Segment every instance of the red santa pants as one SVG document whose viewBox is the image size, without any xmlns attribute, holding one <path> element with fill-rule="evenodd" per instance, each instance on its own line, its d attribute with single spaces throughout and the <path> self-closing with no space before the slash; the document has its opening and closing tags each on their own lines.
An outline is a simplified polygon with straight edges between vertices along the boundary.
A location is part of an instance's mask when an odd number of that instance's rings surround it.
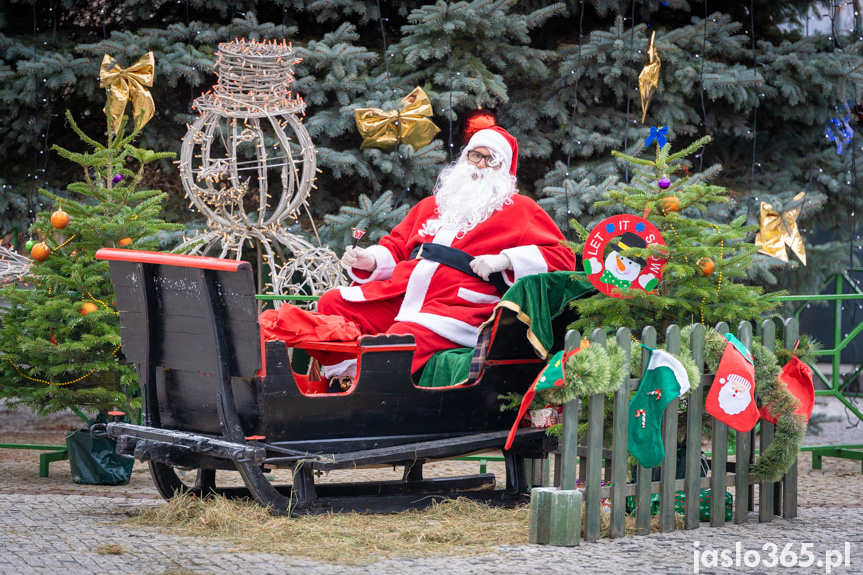
<svg viewBox="0 0 863 575">
<path fill-rule="evenodd" d="M 401 306 L 403 297 L 399 297 L 383 300 L 364 302 L 350 302 L 343 299 L 338 289 L 333 289 L 324 293 L 318 301 L 318 312 L 329 315 L 338 315 L 356 323 L 363 334 L 396 334 L 401 335 L 412 334 L 417 342 L 411 367 L 411 373 L 416 373 L 430 358 L 436 352 L 461 346 L 445 338 L 418 324 L 411 322 L 395 322 L 394 320 Z M 324 365 L 333 365 L 352 357 L 346 354 L 331 352 L 314 352 L 313 355 Z"/>
</svg>

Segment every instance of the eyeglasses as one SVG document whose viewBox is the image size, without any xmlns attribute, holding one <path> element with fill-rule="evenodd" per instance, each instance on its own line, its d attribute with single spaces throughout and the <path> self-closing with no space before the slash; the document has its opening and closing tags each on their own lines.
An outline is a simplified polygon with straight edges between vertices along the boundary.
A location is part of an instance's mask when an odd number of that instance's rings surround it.
<svg viewBox="0 0 863 575">
<path fill-rule="evenodd" d="M 472 150 L 467 153 L 467 160 L 474 164 L 479 164 L 483 160 L 485 160 L 487 165 L 491 166 L 493 159 L 492 154 L 484 155 L 474 150 Z"/>
</svg>

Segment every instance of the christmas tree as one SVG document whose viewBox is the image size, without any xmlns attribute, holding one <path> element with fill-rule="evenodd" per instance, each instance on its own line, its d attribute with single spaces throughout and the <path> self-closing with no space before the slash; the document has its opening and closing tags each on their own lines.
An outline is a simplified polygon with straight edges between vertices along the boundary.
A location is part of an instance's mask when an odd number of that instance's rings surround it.
<svg viewBox="0 0 863 575">
<path fill-rule="evenodd" d="M 166 194 L 141 187 L 146 165 L 174 156 L 133 146 L 138 130 L 125 134 L 126 116 L 115 135 L 109 122 L 106 146 L 87 136 L 68 112 L 65 121 L 92 150 L 78 153 L 55 145 L 55 152 L 82 167 L 85 180 L 70 184 L 65 197 L 40 189 L 55 207 L 53 213 L 40 212 L 29 231 L 40 242 L 32 241 L 31 257 L 35 260 L 24 286 L 6 286 L 0 293 L 9 306 L 0 308 L 0 348 L 4 352 L 0 371 L 0 395 L 13 405 L 24 404 L 43 414 L 70 407 L 103 413 L 116 408 L 132 415 L 140 408 L 137 379 L 133 366 L 125 362 L 120 348 L 120 327 L 107 262 L 94 259 L 96 250 L 105 247 L 151 250 L 158 246 L 157 232 L 181 228 L 181 224 L 168 224 L 158 218 Z"/>
<path fill-rule="evenodd" d="M 63 109 L 91 109 L 98 78 L 97 58 L 109 52 L 125 67 L 149 49 L 156 52 L 158 84 L 152 90 L 160 106 L 141 145 L 175 151 L 194 116 L 192 101 L 215 82 L 212 65 L 217 44 L 237 38 L 289 40 L 304 61 L 296 67 L 296 89 L 308 104 L 305 122 L 318 151 L 319 178 L 309 204 L 315 219 L 337 215 L 342 205 L 362 210 L 361 195 L 374 204 L 389 190 L 393 207 L 414 203 L 431 191 L 437 171 L 460 151 L 465 117 L 481 106 L 520 140 L 519 184 L 521 192 L 538 197 L 564 230 L 573 216 L 588 228 L 614 211 L 614 206 L 593 206 L 608 189 L 628 184 L 633 171 L 609 158 L 611 149 L 634 155 L 646 126 L 668 126 L 673 137 L 688 140 L 711 133 L 716 140 L 683 164 L 695 181 L 702 177 L 728 189 L 728 201 L 704 216 L 711 221 L 727 223 L 741 216 L 756 225 L 762 201 L 781 211 L 803 204 L 799 224 L 810 255 L 805 267 L 793 255 L 788 263 L 759 253 L 748 270 L 752 282 L 813 291 L 827 274 L 850 266 L 848 243 L 858 235 L 853 214 L 861 208 L 856 155 L 860 148 L 854 107 L 862 78 L 861 17 L 843 20 L 837 6 L 819 23 L 822 2 L 766 0 L 755 4 L 703 2 L 522 1 L 334 0 L 183 0 L 179 2 L 126 0 L 91 4 L 29 0 L 29 4 L 9 3 L 0 6 L 0 95 L 5 105 L 0 124 L 9 144 L 0 151 L 0 170 L 8 187 L 0 191 L 26 199 L 28 213 L 41 201 L 32 191 L 49 180 L 60 195 L 70 179 L 50 145 L 73 146 L 71 133 L 59 129 Z M 440 134 L 421 150 L 402 144 L 391 151 L 360 148 L 353 111 L 358 108 L 398 109 L 401 99 L 420 85 L 431 99 Z M 193 223 L 175 165 L 163 160 L 145 174 L 146 182 L 169 193 L 165 219 Z M 661 65 L 658 83 L 643 124 L 638 79 L 653 31 Z M 320 235 L 337 250 L 355 218 L 349 212 L 325 225 Z M 83 113 L 78 118 L 86 132 L 101 129 L 101 118 Z M 847 116 L 853 131 L 835 129 Z M 808 192 L 803 203 L 793 199 L 799 191 Z"/>
<path fill-rule="evenodd" d="M 656 228 L 664 241 L 649 235 L 640 241 L 635 232 L 646 232 L 644 222 L 638 219 L 632 229 L 616 237 L 611 257 L 606 258 L 594 236 L 576 220 L 572 222 L 583 242 L 574 246 L 578 254 L 584 252 L 584 267 L 589 276 L 602 284 L 613 286 L 610 294 L 601 293 L 573 302 L 581 317 L 574 326 L 584 333 L 597 326 L 626 327 L 636 330 L 647 325 L 662 326 L 662 332 L 670 324 L 702 323 L 710 326 L 719 321 L 734 321 L 755 319 L 778 304 L 769 300 L 777 294 L 763 294 L 760 286 L 750 286 L 739 282 L 747 273 L 758 247 L 744 241 L 753 228 L 745 226 L 745 216 L 739 216 L 727 224 L 711 222 L 701 217 L 715 205 L 729 201 L 727 188 L 709 184 L 701 179 L 692 183 L 690 176 L 676 177 L 683 167 L 685 159 L 710 142 L 710 136 L 701 138 L 679 152 L 671 153 L 671 145 L 660 138 L 656 145 L 656 160 L 642 159 L 615 151 L 613 155 L 628 164 L 633 175 L 630 183 L 606 192 L 607 199 L 596 202 L 596 207 L 615 206 L 623 212 L 641 216 Z M 634 280 L 645 275 L 641 270 L 651 257 L 665 261 L 643 271 L 653 271 L 639 287 Z M 613 223 L 599 223 L 602 232 L 620 234 Z"/>
</svg>

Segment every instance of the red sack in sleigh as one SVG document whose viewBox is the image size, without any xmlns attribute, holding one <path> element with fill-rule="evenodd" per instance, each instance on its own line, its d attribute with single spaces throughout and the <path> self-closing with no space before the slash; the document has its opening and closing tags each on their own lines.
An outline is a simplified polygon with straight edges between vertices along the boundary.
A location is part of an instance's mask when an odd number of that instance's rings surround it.
<svg viewBox="0 0 863 575">
<path fill-rule="evenodd" d="M 306 341 L 352 341 L 357 339 L 361 334 L 359 327 L 354 323 L 340 316 L 323 314 L 305 310 L 289 304 L 284 304 L 277 310 L 265 310 L 258 319 L 263 341 L 275 339 L 285 341 L 289 348 Z"/>
</svg>

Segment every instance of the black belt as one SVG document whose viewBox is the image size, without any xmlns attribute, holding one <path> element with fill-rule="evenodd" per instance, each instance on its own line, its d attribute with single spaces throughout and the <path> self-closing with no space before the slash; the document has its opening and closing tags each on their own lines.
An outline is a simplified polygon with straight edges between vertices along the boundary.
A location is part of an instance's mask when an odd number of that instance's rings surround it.
<svg viewBox="0 0 863 575">
<path fill-rule="evenodd" d="M 443 245 L 432 243 L 423 243 L 412 251 L 411 255 L 411 259 L 426 259 L 437 262 L 460 271 L 474 277 L 483 279 L 471 269 L 469 264 L 475 257 L 462 250 Z M 506 283 L 501 272 L 495 272 L 489 276 L 488 282 L 495 286 L 501 294 L 505 293 L 509 287 Z"/>
</svg>

